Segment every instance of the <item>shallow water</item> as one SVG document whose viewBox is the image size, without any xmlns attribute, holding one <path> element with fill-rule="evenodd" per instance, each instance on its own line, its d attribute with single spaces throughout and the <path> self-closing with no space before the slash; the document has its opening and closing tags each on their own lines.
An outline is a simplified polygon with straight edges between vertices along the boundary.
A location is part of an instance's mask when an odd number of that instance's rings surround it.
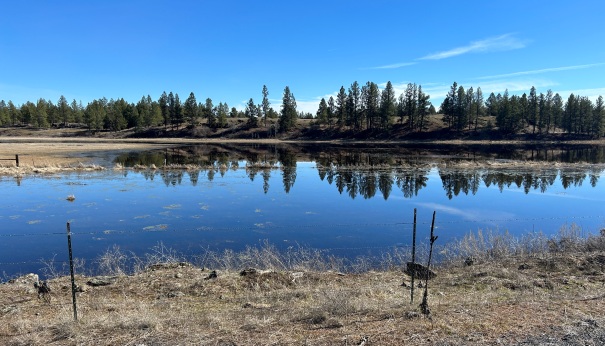
<svg viewBox="0 0 605 346">
<path fill-rule="evenodd" d="M 397 247 L 409 247 L 414 207 L 418 210 L 419 241 L 426 243 L 433 211 L 436 211 L 436 232 L 442 245 L 471 232 L 485 230 L 508 231 L 516 235 L 539 232 L 554 236 L 562 225 L 576 223 L 587 233 L 597 233 L 605 224 L 604 184 L 600 180 L 603 148 L 566 148 L 546 149 L 508 148 L 497 153 L 484 148 L 450 149 L 379 147 L 339 147 L 329 148 L 273 146 L 199 146 L 117 156 L 114 161 L 128 168 L 101 172 L 26 177 L 18 182 L 6 177 L 0 180 L 3 201 L 0 206 L 0 267 L 5 276 L 41 271 L 52 257 L 60 265 L 67 260 L 66 222 L 70 222 L 73 237 L 74 255 L 92 266 L 98 256 L 117 243 L 123 251 L 143 254 L 160 243 L 186 256 L 198 255 L 206 249 L 216 251 L 227 249 L 239 250 L 268 241 L 281 249 L 299 245 L 326 250 L 332 254 L 349 257 L 376 255 Z M 173 167 L 169 170 L 144 168 L 152 165 Z M 65 199 L 70 195 L 76 196 L 72 203 Z M 577 162 L 573 166 L 554 163 Z M 524 160 L 520 166 L 509 161 Z"/>
</svg>

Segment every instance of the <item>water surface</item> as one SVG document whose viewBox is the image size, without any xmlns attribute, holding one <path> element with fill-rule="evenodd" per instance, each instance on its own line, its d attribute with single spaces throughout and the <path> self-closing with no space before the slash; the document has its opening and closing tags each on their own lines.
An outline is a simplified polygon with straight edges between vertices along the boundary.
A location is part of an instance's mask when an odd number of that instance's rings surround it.
<svg viewBox="0 0 605 346">
<path fill-rule="evenodd" d="M 3 201 L 0 205 L 0 265 L 6 276 L 41 270 L 41 259 L 63 262 L 67 259 L 66 223 L 70 222 L 73 234 L 74 255 L 91 263 L 115 243 L 124 251 L 143 254 L 159 243 L 176 250 L 186 256 L 197 256 L 205 250 L 241 249 L 268 241 L 281 249 L 300 245 L 325 250 L 340 257 L 377 256 L 394 248 L 410 246 L 413 210 L 418 209 L 419 240 L 426 243 L 432 214 L 436 210 L 436 232 L 442 245 L 476 230 L 508 231 L 517 235 L 538 232 L 554 235 L 562 225 L 576 223 L 587 233 L 595 233 L 604 226 L 605 213 L 602 174 L 603 148 L 576 147 L 566 148 L 478 147 L 433 148 L 429 147 L 367 147 L 217 146 L 205 145 L 147 152 L 135 152 L 115 157 L 115 163 L 127 168 L 80 174 L 74 173 L 26 177 L 18 182 L 6 176 L 0 180 Z M 67 195 L 75 195 L 75 202 L 66 201 Z"/>
</svg>

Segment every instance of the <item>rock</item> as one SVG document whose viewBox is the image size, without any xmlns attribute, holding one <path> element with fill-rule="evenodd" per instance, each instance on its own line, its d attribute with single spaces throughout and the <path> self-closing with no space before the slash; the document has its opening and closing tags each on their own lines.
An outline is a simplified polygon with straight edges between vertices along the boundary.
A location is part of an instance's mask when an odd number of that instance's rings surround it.
<svg viewBox="0 0 605 346">
<path fill-rule="evenodd" d="M 94 277 L 87 281 L 87 285 L 94 287 L 102 286 L 106 286 L 112 284 L 116 282 L 118 278 L 117 276 L 97 276 L 99 277 Z"/>
<path fill-rule="evenodd" d="M 303 272 L 295 272 L 290 274 L 292 278 L 292 282 L 295 282 L 296 280 L 297 279 L 302 278 L 304 274 Z"/>
<path fill-rule="evenodd" d="M 19 283 L 31 285 L 35 283 L 39 282 L 39 276 L 36 274 L 30 273 L 23 276 L 9 280 L 8 282 L 12 284 L 15 283 Z"/>
<path fill-rule="evenodd" d="M 218 276 L 217 272 L 218 271 L 214 270 L 205 278 L 205 280 L 216 279 Z"/>
<path fill-rule="evenodd" d="M 179 291 L 171 291 L 166 294 L 166 297 L 170 298 L 174 298 L 181 297 L 185 295 L 183 292 Z"/>
<path fill-rule="evenodd" d="M 474 263 L 474 259 L 473 257 L 470 257 L 466 258 L 464 262 L 465 266 L 472 266 Z"/>
<path fill-rule="evenodd" d="M 254 268 L 249 268 L 245 269 L 240 272 L 240 276 L 248 276 L 257 274 L 259 272 Z"/>
<path fill-rule="evenodd" d="M 524 263 L 520 265 L 519 264 L 518 270 L 527 270 L 532 268 L 531 266 L 525 263 Z"/>
<path fill-rule="evenodd" d="M 424 266 L 418 263 L 408 262 L 407 263 L 407 267 L 405 271 L 406 274 L 410 276 L 414 276 L 414 278 L 425 279 L 432 279 L 436 277 L 436 273 Z"/>
<path fill-rule="evenodd" d="M 253 308 L 257 309 L 270 308 L 271 306 L 271 305 L 263 303 L 258 303 L 248 302 L 243 305 L 244 308 Z"/>
<path fill-rule="evenodd" d="M 177 273 L 173 276 L 178 279 L 178 278 L 182 278 L 183 276 L 183 274 L 181 273 Z"/>
</svg>

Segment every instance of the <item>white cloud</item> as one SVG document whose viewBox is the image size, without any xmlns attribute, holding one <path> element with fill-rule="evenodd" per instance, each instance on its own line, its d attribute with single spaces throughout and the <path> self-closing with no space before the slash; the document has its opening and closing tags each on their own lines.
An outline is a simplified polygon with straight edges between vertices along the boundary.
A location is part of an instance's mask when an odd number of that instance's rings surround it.
<svg viewBox="0 0 605 346">
<path fill-rule="evenodd" d="M 574 95 L 583 97 L 587 97 L 594 102 L 599 96 L 605 97 L 605 86 L 600 88 L 579 89 L 571 90 L 553 90 L 554 93 L 558 93 L 565 100 L 569 95 L 573 93 Z"/>
<path fill-rule="evenodd" d="M 465 210 L 437 203 L 416 203 L 421 207 L 438 211 L 442 213 L 460 217 L 465 220 L 472 221 L 479 221 L 495 225 L 494 220 L 500 220 L 504 221 L 516 217 L 513 213 L 495 210 L 479 210 L 471 209 Z"/>
<path fill-rule="evenodd" d="M 405 62 L 401 63 L 398 63 L 387 65 L 380 66 L 368 68 L 371 69 L 394 69 L 409 66 L 414 65 L 417 63 L 415 62 Z"/>
<path fill-rule="evenodd" d="M 527 75 L 537 74 L 562 71 L 573 70 L 590 68 L 605 65 L 605 63 L 597 63 L 593 64 L 589 64 L 569 66 L 550 68 L 518 72 L 496 75 L 479 77 L 476 79 L 490 79 L 508 77 L 513 77 Z"/>
<path fill-rule="evenodd" d="M 455 48 L 445 51 L 435 53 L 419 58 L 419 60 L 439 60 L 469 53 L 504 51 L 524 48 L 527 42 L 517 39 L 511 33 L 485 39 L 484 40 L 474 41 L 465 46 Z"/>
</svg>

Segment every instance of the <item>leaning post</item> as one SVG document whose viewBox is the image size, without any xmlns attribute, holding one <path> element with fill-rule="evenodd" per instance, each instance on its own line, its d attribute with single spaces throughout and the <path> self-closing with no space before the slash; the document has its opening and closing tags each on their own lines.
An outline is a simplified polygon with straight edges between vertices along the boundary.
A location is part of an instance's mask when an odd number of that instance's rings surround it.
<svg viewBox="0 0 605 346">
<path fill-rule="evenodd" d="M 415 262 L 416 242 L 416 227 L 417 223 L 416 220 L 417 214 L 417 210 L 418 209 L 414 208 L 413 229 L 412 250 L 412 265 L 410 269 L 411 271 L 411 297 L 410 304 L 413 304 L 414 296 L 414 291 L 415 265 L 414 267 Z"/>
<path fill-rule="evenodd" d="M 76 289 L 74 271 L 72 251 L 71 236 L 70 224 L 71 223 L 67 222 L 67 235 L 68 245 L 69 259 L 71 279 L 72 296 L 73 308 L 74 320 L 77 321 L 78 319 L 77 314 L 76 293 Z"/>
</svg>

